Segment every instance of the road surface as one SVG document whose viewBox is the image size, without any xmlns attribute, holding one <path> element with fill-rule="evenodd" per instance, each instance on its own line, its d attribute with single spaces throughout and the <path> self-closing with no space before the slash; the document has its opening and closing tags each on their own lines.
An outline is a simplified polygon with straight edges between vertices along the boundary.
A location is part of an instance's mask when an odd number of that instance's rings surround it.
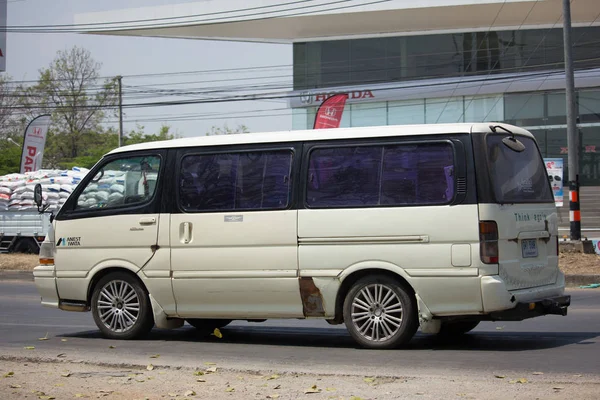
<svg viewBox="0 0 600 400">
<path fill-rule="evenodd" d="M 300 372 L 395 375 L 434 371 L 438 372 L 469 371 L 497 373 L 541 371 L 545 373 L 574 374 L 600 374 L 600 289 L 570 290 L 572 304 L 567 317 L 549 316 L 521 322 L 482 323 L 478 328 L 458 341 L 443 342 L 430 335 L 418 333 L 405 349 L 378 351 L 357 348 L 343 326 L 330 326 L 325 321 L 277 320 L 261 323 L 235 322 L 222 330 L 223 338 L 199 336 L 193 328 L 188 325 L 174 331 L 154 330 L 147 339 L 132 341 L 121 341 L 102 339 L 89 313 L 73 313 L 42 307 L 32 282 L 0 281 L 0 356 L 6 359 L 30 357 L 99 363 L 146 365 L 151 355 L 160 354 L 159 358 L 151 360 L 154 365 L 191 367 L 208 362 L 218 363 L 220 367 L 241 370 L 270 370 Z M 26 350 L 26 346 L 34 346 L 34 350 Z M 37 340 L 47 335 L 48 340 Z"/>
</svg>

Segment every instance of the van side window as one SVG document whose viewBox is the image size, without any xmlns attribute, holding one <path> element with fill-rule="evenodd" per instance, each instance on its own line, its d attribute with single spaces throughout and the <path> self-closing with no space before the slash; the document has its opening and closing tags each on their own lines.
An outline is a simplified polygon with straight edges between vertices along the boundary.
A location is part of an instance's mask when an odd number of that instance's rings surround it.
<svg viewBox="0 0 600 400">
<path fill-rule="evenodd" d="M 308 175 L 307 206 L 315 208 L 418 205 L 449 204 L 454 196 L 454 155 L 451 143 L 431 143 L 376 146 L 352 146 L 329 148 L 317 148 L 310 153 Z"/>
<path fill-rule="evenodd" d="M 154 197 L 156 183 L 161 161 L 159 156 L 145 156 L 123 158 L 112 161 L 102 167 L 79 195 L 75 210 L 119 207 L 145 203 Z"/>
<path fill-rule="evenodd" d="M 183 158 L 181 165 L 179 179 L 179 199 L 181 207 L 186 211 L 266 210 L 286 209 L 290 203 L 291 193 L 291 171 L 293 155 L 291 150 L 242 152 L 205 155 L 190 155 Z"/>
</svg>

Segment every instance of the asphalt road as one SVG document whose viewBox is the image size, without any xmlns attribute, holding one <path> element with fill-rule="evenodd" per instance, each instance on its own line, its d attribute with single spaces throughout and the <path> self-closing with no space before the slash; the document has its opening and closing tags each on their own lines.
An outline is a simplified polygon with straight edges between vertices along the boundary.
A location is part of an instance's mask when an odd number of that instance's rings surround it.
<svg viewBox="0 0 600 400">
<path fill-rule="evenodd" d="M 376 351 L 357 348 L 343 326 L 330 326 L 325 321 L 276 320 L 259 323 L 235 322 L 222 330 L 223 338 L 199 336 L 193 328 L 187 325 L 175 331 L 154 330 L 147 339 L 132 341 L 115 341 L 101 338 L 90 313 L 74 313 L 41 307 L 33 282 L 1 281 L 0 286 L 0 357 L 9 358 L 34 357 L 100 363 L 143 365 L 147 364 L 191 367 L 213 362 L 222 367 L 240 370 L 253 369 L 302 372 L 395 375 L 409 376 L 417 373 L 470 371 L 497 373 L 538 371 L 548 373 L 579 374 L 600 374 L 600 289 L 570 290 L 572 304 L 567 317 L 549 316 L 521 322 L 483 323 L 475 330 L 458 341 L 442 342 L 434 336 L 418 333 L 405 349 Z M 35 346 L 34 350 L 26 350 L 25 346 Z M 149 357 L 159 353 L 158 359 Z M 48 340 L 37 340 L 47 335 Z"/>
</svg>

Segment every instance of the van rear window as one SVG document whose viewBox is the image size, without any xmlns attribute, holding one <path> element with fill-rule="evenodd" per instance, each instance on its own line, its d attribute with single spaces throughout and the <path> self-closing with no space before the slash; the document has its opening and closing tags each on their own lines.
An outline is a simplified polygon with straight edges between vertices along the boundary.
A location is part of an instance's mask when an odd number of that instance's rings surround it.
<svg viewBox="0 0 600 400">
<path fill-rule="evenodd" d="M 503 143 L 502 139 L 508 136 L 504 134 L 498 135 L 489 134 L 486 138 L 490 176 L 495 198 L 498 203 L 520 203 L 543 202 L 553 202 L 554 200 L 543 161 L 534 140 L 528 137 L 518 136 L 518 140 L 526 147 L 520 152 L 513 150 Z"/>
</svg>

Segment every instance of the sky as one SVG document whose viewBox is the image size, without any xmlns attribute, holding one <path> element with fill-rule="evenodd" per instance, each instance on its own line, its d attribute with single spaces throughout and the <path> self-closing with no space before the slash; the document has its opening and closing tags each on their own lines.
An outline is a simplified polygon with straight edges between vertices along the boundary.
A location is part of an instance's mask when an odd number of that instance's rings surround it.
<svg viewBox="0 0 600 400">
<path fill-rule="evenodd" d="M 83 47 L 90 51 L 93 58 L 102 64 L 100 76 L 123 76 L 124 93 L 132 86 L 151 86 L 163 89 L 204 88 L 217 85 L 229 85 L 233 82 L 242 82 L 248 78 L 261 78 L 250 81 L 257 84 L 277 82 L 291 87 L 292 61 L 292 46 L 281 44 L 262 44 L 254 43 L 91 35 L 68 33 L 9 33 L 7 37 L 5 75 L 9 75 L 12 80 L 36 80 L 39 76 L 39 69 L 48 67 L 59 50 L 67 50 L 74 46 Z M 291 129 L 291 113 L 286 100 L 259 101 L 129 109 L 125 110 L 124 125 L 125 133 L 136 128 L 136 122 L 144 127 L 145 133 L 156 133 L 162 124 L 170 125 L 172 132 L 184 137 L 203 135 L 213 126 L 233 128 L 240 124 L 247 126 L 251 132 L 287 130 Z M 74 15 L 81 13 L 194 2 L 199 0 L 8 0 L 7 26 L 74 24 Z M 203 73 L 163 77 L 127 77 L 127 75 L 232 69 L 265 66 L 281 66 L 277 71 L 277 80 L 269 76 L 265 69 L 242 73 L 236 72 Z M 183 114 L 197 120 L 177 121 Z M 162 97 L 161 99 L 144 99 L 144 101 L 170 100 L 174 99 Z M 124 103 L 141 101 L 129 99 L 124 94 Z M 196 82 L 179 85 L 174 85 L 181 82 Z"/>
</svg>

